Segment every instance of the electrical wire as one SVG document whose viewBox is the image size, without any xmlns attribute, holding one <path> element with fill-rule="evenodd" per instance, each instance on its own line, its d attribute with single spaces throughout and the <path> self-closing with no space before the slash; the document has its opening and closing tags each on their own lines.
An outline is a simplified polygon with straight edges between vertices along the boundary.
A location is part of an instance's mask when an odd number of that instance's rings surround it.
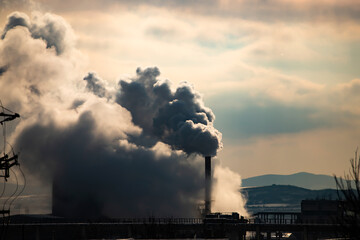
<svg viewBox="0 0 360 240">
<path fill-rule="evenodd" d="M 3 145 L 4 143 L 3 150 L 4 155 L 5 157 L 6 149 L 6 122 L 3 122 L 2 124 L 3 132 L 3 136 L 4 140 Z M 5 108 L 3 105 L 0 99 L 0 103 L 2 110 L 3 113 Z M 5 120 L 5 117 L 4 118 Z"/>
<path fill-rule="evenodd" d="M 11 167 L 10 169 L 11 171 L 15 177 L 16 181 L 16 187 L 15 191 L 11 194 L 9 198 L 7 198 L 3 205 L 3 210 L 5 210 L 6 204 L 17 192 L 18 188 L 18 180 L 17 176 L 15 172 Z M 10 206 L 9 204 L 9 209 L 7 210 L 10 210 Z"/>
<path fill-rule="evenodd" d="M 2 198 L 5 192 L 6 186 L 6 181 L 4 180 L 3 188 L 2 192 L 0 196 L 0 200 Z"/>
<path fill-rule="evenodd" d="M 14 201 L 21 195 L 25 188 L 26 184 L 26 180 L 25 176 L 19 165 L 19 171 L 20 171 L 22 175 L 24 180 L 24 184 L 20 192 L 17 194 L 19 187 L 19 181 L 16 173 L 11 167 L 10 169 L 16 180 L 16 188 L 14 192 L 10 195 L 10 197 L 6 199 L 3 205 L 3 209 L 2 214 L 3 215 L 2 222 L 2 226 L 1 232 L 0 239 L 5 239 L 7 234 L 7 229 L 10 222 L 10 209 Z M 6 155 L 6 148 L 8 143 L 10 147 L 14 156 L 16 156 L 13 148 L 12 145 L 7 142 L 6 135 L 6 123 L 4 120 L 1 125 L 2 125 L 3 139 L 3 152 L 4 158 Z M 1 194 L 0 199 L 4 196 L 6 189 L 6 171 L 4 168 L 4 180 L 3 189 Z M 11 113 L 15 113 L 14 112 L 4 107 L 1 100 L 0 101 L 0 106 L 2 109 L 2 113 L 5 113 L 5 110 Z M 8 215 L 9 216 L 5 217 L 6 210 L 5 212 L 6 205 L 9 200 L 10 202 L 8 208 Z M 5 220 L 6 222 L 6 228 L 5 225 Z M 4 119 L 5 121 L 5 117 L 4 115 Z M 14 163 L 17 164 L 17 162 Z"/>
<path fill-rule="evenodd" d="M 4 155 L 5 157 L 6 149 L 6 141 L 7 143 L 6 138 L 6 124 L 5 121 L 2 125 L 3 129 L 3 134 L 4 148 L 3 149 Z"/>
<path fill-rule="evenodd" d="M 24 184 L 22 188 L 18 194 L 10 201 L 8 209 L 10 210 L 11 207 L 13 203 L 23 192 L 26 186 L 26 179 L 25 175 L 20 167 L 19 163 L 18 166 L 18 167 L 22 175 L 24 180 Z M 14 174 L 16 178 L 17 186 L 15 191 L 13 195 L 12 195 L 13 197 L 16 193 L 18 189 L 18 179 L 16 173 L 11 169 Z M 12 145 L 11 144 L 7 142 L 7 143 L 10 147 L 13 155 L 15 155 L 14 149 Z M 5 209 L 5 204 L 4 207 Z"/>
<path fill-rule="evenodd" d="M 3 106 L 2 105 L 3 110 L 5 110 L 11 113 L 16 113 L 8 109 Z"/>
<path fill-rule="evenodd" d="M 3 151 L 4 157 L 6 152 L 6 150 L 5 152 L 6 144 L 5 140 L 6 140 L 5 136 L 6 132 L 5 129 L 5 125 L 2 124 L 4 141 L 3 143 L 4 145 L 3 150 L 4 148 L 4 153 Z M 1 236 L 2 238 L 4 228 L 5 220 L 5 213 L 3 210 L 2 215 L 2 224 L 3 228 L 2 226 Z M 4 178 L 3 191 L 2 189 L 1 197 L 0 197 L 1 199 L 4 195 L 6 188 L 6 179 Z M 0 107 L 2 108 L 2 112 L 4 112 L 4 107 L 1 100 L 0 101 Z M 5 177 L 5 169 L 4 171 L 4 175 Z M 5 117 L 4 118 L 5 120 Z"/>
<path fill-rule="evenodd" d="M 5 220 L 5 214 L 3 211 L 2 216 L 2 222 L 3 228 L 2 226 L 1 236 L 2 236 L 4 228 Z M 6 186 L 6 182 L 4 178 L 4 181 L 3 188 L 0 199 L 2 198 L 5 192 Z"/>
<path fill-rule="evenodd" d="M 0 99 L 0 103 L 2 110 L 3 108 L 3 113 L 5 109 L 6 110 L 9 112 L 14 113 L 16 113 L 12 111 L 3 106 L 2 102 Z"/>
<path fill-rule="evenodd" d="M 3 129 L 3 145 L 4 143 L 3 149 L 4 150 L 3 152 L 5 158 L 6 150 L 6 129 L 5 131 L 6 126 L 5 124 L 1 124 Z M 2 215 L 2 224 L 1 235 L 1 239 L 4 239 L 3 236 L 5 228 L 5 213 L 3 210 Z M 4 183 L 3 190 L 1 196 L 2 198 L 5 192 L 6 186 L 6 178 L 4 177 Z M 0 99 L 0 103 L 2 110 L 3 113 L 4 111 L 4 107 L 1 100 Z M 4 171 L 4 175 L 5 177 L 5 169 Z M 5 117 L 2 118 L 5 119 Z"/>
<path fill-rule="evenodd" d="M 12 198 L 14 199 L 13 200 L 17 197 L 13 198 L 15 194 L 17 193 L 19 185 L 18 178 L 15 171 L 12 168 L 10 169 L 14 176 L 15 176 L 16 182 L 16 188 L 12 195 L 8 198 L 6 202 Z M 5 232 L 4 236 L 5 235 L 3 239 L 7 239 L 6 238 L 8 228 L 8 226 L 10 223 L 10 211 L 11 205 L 13 201 L 11 201 L 8 207 L 9 214 L 8 215 L 6 225 Z M 4 205 L 5 207 L 5 204 Z"/>
<path fill-rule="evenodd" d="M 3 190 L 1 194 L 1 197 L 0 198 L 2 198 L 5 192 L 6 186 L 6 182 L 4 179 Z M 2 223 L 4 227 L 5 215 L 3 211 L 3 215 L 2 213 L 3 217 L 2 221 L 3 219 Z M 2 233 L 1 234 L 2 236 Z"/>
<path fill-rule="evenodd" d="M 26 185 L 26 178 L 24 173 L 20 167 L 20 165 L 18 165 L 18 169 L 19 169 L 23 177 L 24 181 L 23 187 L 22 188 L 19 192 L 12 200 L 9 205 L 9 209 L 10 209 L 14 201 L 22 194 L 25 189 Z"/>
<path fill-rule="evenodd" d="M 3 214 L 3 229 L 1 235 L 1 239 L 6 239 L 7 232 L 9 223 L 10 223 L 10 204 L 8 210 L 9 212 L 7 217 L 5 217 L 5 212 Z M 12 193 L 10 197 L 5 200 L 3 207 L 3 211 L 5 211 L 6 203 L 15 195 L 18 189 L 18 180 L 17 176 L 15 172 L 11 167 L 10 169 L 12 173 L 15 177 L 16 181 L 16 188 L 14 192 Z"/>
</svg>

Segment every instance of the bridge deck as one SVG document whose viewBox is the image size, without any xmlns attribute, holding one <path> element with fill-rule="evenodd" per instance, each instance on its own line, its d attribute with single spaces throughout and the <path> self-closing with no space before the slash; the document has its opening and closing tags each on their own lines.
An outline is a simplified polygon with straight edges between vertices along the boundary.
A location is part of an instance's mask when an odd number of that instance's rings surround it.
<svg viewBox="0 0 360 240">
<path fill-rule="evenodd" d="M 1 239 L 16 239 L 103 239 L 126 238 L 171 239 L 178 238 L 216 238 L 243 239 L 247 232 L 267 233 L 272 232 L 295 232 L 308 235 L 322 233 L 335 234 L 341 230 L 340 225 L 326 224 L 273 224 L 251 223 L 203 223 L 197 220 L 192 221 L 183 219 L 162 220 L 156 219 L 158 221 L 145 221 L 111 222 L 83 223 L 79 222 L 67 223 L 13 223 L 1 225 Z M 306 237 L 306 239 L 311 239 L 311 237 Z"/>
</svg>

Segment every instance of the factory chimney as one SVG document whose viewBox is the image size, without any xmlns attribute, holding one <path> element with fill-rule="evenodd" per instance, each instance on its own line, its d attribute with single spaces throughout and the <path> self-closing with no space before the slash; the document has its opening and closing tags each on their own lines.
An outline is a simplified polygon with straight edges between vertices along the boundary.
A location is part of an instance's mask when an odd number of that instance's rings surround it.
<svg viewBox="0 0 360 240">
<path fill-rule="evenodd" d="M 211 212 L 211 187 L 212 183 L 211 170 L 211 156 L 206 156 L 205 159 L 205 215 L 210 214 Z"/>
</svg>

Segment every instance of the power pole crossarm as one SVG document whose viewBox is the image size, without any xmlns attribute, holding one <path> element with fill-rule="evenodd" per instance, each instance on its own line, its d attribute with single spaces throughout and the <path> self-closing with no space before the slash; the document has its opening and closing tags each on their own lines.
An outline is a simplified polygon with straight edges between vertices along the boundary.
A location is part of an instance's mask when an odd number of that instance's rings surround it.
<svg viewBox="0 0 360 240">
<path fill-rule="evenodd" d="M 4 170 L 4 175 L 0 175 L 0 177 L 4 177 L 6 181 L 10 176 L 10 174 L 9 170 L 12 166 L 19 165 L 18 160 L 18 155 L 15 155 L 9 158 L 8 159 L 8 155 L 3 156 L 5 157 L 0 157 L 0 170 Z"/>
<path fill-rule="evenodd" d="M 2 120 L 0 120 L 0 124 L 2 125 L 3 123 L 7 121 L 11 121 L 15 119 L 20 117 L 21 116 L 17 113 L 12 114 L 8 114 L 3 112 L 0 112 L 0 118 L 1 116 L 3 117 L 7 117 Z"/>
</svg>

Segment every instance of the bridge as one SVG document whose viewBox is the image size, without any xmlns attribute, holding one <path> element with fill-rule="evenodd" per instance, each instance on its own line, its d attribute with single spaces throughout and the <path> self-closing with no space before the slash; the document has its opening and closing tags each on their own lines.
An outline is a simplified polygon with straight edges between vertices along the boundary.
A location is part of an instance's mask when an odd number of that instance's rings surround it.
<svg viewBox="0 0 360 240">
<path fill-rule="evenodd" d="M 141 219 L 121 219 L 93 222 L 60 220 L 25 222 L 6 222 L 0 227 L 1 231 L 1 239 L 37 240 L 42 239 L 115 239 L 120 238 L 151 239 L 174 239 L 197 238 L 205 238 L 212 239 L 226 238 L 232 240 L 239 240 L 244 239 L 251 234 L 257 239 L 273 239 L 275 234 L 279 239 L 283 233 L 294 233 L 297 239 L 311 240 L 326 236 L 334 236 L 341 231 L 341 226 L 333 224 L 303 224 L 295 223 L 291 224 L 287 223 L 282 224 L 260 223 L 251 222 L 247 223 L 225 222 L 205 222 L 199 218 L 143 218 Z"/>
</svg>

